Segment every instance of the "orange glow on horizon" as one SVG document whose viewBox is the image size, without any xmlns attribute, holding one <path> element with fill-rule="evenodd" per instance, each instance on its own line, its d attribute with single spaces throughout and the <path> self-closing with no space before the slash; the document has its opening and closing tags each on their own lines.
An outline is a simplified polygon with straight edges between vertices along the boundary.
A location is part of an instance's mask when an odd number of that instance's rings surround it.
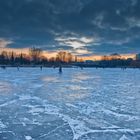
<svg viewBox="0 0 140 140">
<path fill-rule="evenodd" d="M 102 59 L 104 55 L 95 55 L 91 56 L 81 56 L 81 57 L 84 61 L 87 60 L 91 60 L 95 61 L 102 60 Z M 135 59 L 135 55 L 137 54 L 120 54 L 121 57 L 119 58 L 126 59 L 130 58 Z M 111 56 L 108 55 L 107 57 L 110 59 L 111 59 Z"/>
<path fill-rule="evenodd" d="M 0 53 L 3 51 L 12 52 L 12 51 L 16 53 L 18 55 L 22 53 L 28 55 L 29 53 L 29 48 L 25 48 L 21 49 L 20 47 L 20 49 L 16 48 L 0 48 Z M 91 60 L 95 61 L 102 60 L 102 59 L 104 55 L 92 55 L 90 56 L 77 56 L 78 58 L 83 60 L 83 61 L 87 60 Z M 58 52 L 59 51 L 43 51 L 43 56 L 49 58 L 56 57 L 56 56 Z M 120 54 L 121 58 L 124 59 L 130 58 L 135 59 L 135 55 L 137 54 Z M 112 57 L 108 55 L 107 55 L 107 57 Z"/>
</svg>

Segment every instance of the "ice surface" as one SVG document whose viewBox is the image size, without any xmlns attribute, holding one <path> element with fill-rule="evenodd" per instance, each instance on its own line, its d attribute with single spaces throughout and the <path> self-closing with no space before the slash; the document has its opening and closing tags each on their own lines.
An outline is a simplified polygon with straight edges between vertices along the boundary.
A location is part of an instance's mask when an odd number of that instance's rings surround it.
<svg viewBox="0 0 140 140">
<path fill-rule="evenodd" d="M 58 69 L 44 68 L 41 72 L 39 68 L 22 68 L 18 72 L 16 68 L 8 68 L 5 70 L 0 69 L 0 140 L 140 140 L 140 70 L 136 69 L 127 69 L 124 71 L 120 69 L 83 69 L 85 70 L 77 69 L 64 69 L 62 74 L 58 74 Z"/>
</svg>

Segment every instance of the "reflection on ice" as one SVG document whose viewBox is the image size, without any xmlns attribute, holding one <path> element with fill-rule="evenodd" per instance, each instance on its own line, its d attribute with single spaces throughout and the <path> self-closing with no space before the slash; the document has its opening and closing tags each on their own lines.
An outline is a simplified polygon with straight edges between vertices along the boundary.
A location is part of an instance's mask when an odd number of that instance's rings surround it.
<svg viewBox="0 0 140 140">
<path fill-rule="evenodd" d="M 42 81 L 47 82 L 59 82 L 58 78 L 56 77 L 50 76 L 46 76 L 42 78 Z"/>
<path fill-rule="evenodd" d="M 86 89 L 88 88 L 77 85 L 72 85 L 68 86 L 68 89 L 77 91 L 80 90 L 88 90 Z"/>
<path fill-rule="evenodd" d="M 91 79 L 91 77 L 85 73 L 77 73 L 79 74 L 75 74 L 73 77 L 73 79 L 79 80 L 83 81 L 81 80 L 86 80 Z"/>
<path fill-rule="evenodd" d="M 9 94 L 7 93 L 12 93 L 13 91 L 12 85 L 9 83 L 4 81 L 0 81 L 0 95 Z"/>
</svg>

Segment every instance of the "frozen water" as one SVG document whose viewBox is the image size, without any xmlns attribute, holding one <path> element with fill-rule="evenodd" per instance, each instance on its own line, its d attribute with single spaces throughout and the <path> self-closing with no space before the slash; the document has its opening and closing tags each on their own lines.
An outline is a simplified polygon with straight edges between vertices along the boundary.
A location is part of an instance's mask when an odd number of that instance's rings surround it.
<svg viewBox="0 0 140 140">
<path fill-rule="evenodd" d="M 44 68 L 41 72 L 39 68 L 22 68 L 18 72 L 16 68 L 8 68 L 5 70 L 0 69 L 0 140 L 140 140 L 140 69 L 128 69 L 124 70 L 118 69 L 86 69 L 82 70 L 77 68 L 73 69 L 64 69 L 62 74 L 59 74 L 57 69 Z"/>
</svg>

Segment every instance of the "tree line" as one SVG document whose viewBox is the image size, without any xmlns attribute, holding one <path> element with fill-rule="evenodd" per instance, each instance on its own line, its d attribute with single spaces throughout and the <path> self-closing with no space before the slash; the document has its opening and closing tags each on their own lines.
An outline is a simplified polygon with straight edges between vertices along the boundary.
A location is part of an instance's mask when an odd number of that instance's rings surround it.
<svg viewBox="0 0 140 140">
<path fill-rule="evenodd" d="M 118 68 L 116 67 L 121 68 L 140 68 L 140 59 L 137 54 L 136 57 L 132 59 L 133 58 L 128 58 L 126 59 L 124 58 L 120 55 L 116 53 L 115 53 L 113 54 L 112 54 L 108 56 L 102 56 L 101 60 L 96 61 L 92 62 L 91 60 L 91 62 L 89 61 L 85 63 L 79 63 L 78 66 L 85 67 L 94 67 L 109 68 Z"/>
<path fill-rule="evenodd" d="M 134 59 L 130 58 L 125 59 L 120 57 L 122 56 L 116 53 L 113 53 L 115 54 L 111 54 L 108 58 L 108 56 L 103 56 L 101 61 L 99 63 L 100 66 L 105 67 L 120 67 L 124 68 L 131 67 L 136 67 L 140 68 L 140 60 L 138 59 L 137 58 L 137 54 Z"/>
<path fill-rule="evenodd" d="M 7 52 L 9 51 L 2 51 L 0 54 L 0 65 L 15 65 L 13 66 L 18 65 L 48 65 L 64 63 L 69 63 L 78 62 L 79 60 L 77 56 L 75 56 L 68 52 L 62 51 L 58 52 L 56 56 L 54 57 L 48 58 L 48 57 L 43 55 L 43 51 L 39 48 L 32 47 L 34 48 L 30 48 L 28 54 L 23 53 L 17 54 L 17 53 L 13 51 Z"/>
<path fill-rule="evenodd" d="M 33 66 L 39 65 L 44 66 L 58 66 L 62 64 L 65 65 L 74 65 L 82 67 L 125 67 L 136 67 L 140 68 L 140 59 L 137 58 L 139 58 L 136 54 L 136 59 L 134 59 L 130 58 L 126 59 L 120 57 L 122 56 L 116 53 L 109 56 L 102 56 L 102 59 L 97 61 L 92 61 L 91 63 L 87 63 L 78 57 L 71 54 L 71 53 L 64 51 L 60 51 L 55 55 L 57 56 L 49 58 L 46 56 L 44 56 L 43 51 L 39 48 L 32 47 L 34 48 L 30 48 L 28 54 L 23 53 L 17 54 L 16 52 L 10 51 L 11 52 L 6 51 L 2 51 L 0 54 L 0 65 L 20 66 L 26 66 L 24 65 Z"/>
</svg>

